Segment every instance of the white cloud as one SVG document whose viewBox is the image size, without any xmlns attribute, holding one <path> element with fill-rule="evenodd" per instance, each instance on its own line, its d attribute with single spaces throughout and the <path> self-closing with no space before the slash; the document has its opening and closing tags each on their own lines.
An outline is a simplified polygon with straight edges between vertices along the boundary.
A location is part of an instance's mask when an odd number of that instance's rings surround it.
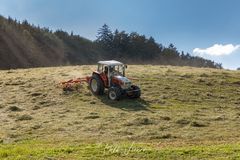
<svg viewBox="0 0 240 160">
<path fill-rule="evenodd" d="M 231 54 L 240 48 L 240 45 L 235 45 L 235 46 L 232 44 L 228 44 L 224 45 L 220 44 L 214 44 L 214 45 L 210 47 L 205 49 L 195 48 L 193 51 L 194 54 L 197 55 L 204 56 L 202 55 L 218 56 L 229 55 Z"/>
</svg>

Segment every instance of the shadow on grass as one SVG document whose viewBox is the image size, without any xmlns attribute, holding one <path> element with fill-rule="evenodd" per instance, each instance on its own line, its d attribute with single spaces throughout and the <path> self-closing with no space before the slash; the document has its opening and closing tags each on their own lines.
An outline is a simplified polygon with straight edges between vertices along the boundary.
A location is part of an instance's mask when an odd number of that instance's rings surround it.
<svg viewBox="0 0 240 160">
<path fill-rule="evenodd" d="M 107 105 L 112 107 L 117 108 L 128 111 L 139 111 L 143 110 L 148 111 L 152 111 L 149 108 L 149 103 L 145 101 L 145 100 L 141 98 L 135 99 L 130 99 L 126 97 L 123 97 L 121 100 L 117 101 L 113 101 L 108 99 L 106 95 L 102 96 L 97 96 L 101 101 L 103 103 Z"/>
</svg>

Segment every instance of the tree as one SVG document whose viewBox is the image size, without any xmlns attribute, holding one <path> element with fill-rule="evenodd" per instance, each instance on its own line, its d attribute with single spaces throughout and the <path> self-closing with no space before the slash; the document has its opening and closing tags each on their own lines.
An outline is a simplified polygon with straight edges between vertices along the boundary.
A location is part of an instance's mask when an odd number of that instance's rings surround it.
<svg viewBox="0 0 240 160">
<path fill-rule="evenodd" d="M 113 38 L 113 42 L 112 42 L 114 49 L 119 50 L 120 48 L 121 38 L 118 30 L 117 29 L 114 31 Z"/>
<path fill-rule="evenodd" d="M 172 50 L 177 51 L 177 49 L 171 42 L 168 47 L 168 48 Z"/>
<path fill-rule="evenodd" d="M 152 59 L 156 58 L 157 54 L 161 52 L 161 50 L 160 46 L 156 43 L 154 38 L 153 37 L 149 37 L 151 38 L 147 39 L 146 46 L 147 44 L 147 52 L 148 50 L 147 55 L 148 53 L 147 58 Z"/>
<path fill-rule="evenodd" d="M 23 26 L 25 27 L 29 27 L 30 26 L 27 20 L 23 20 L 22 23 Z"/>
<path fill-rule="evenodd" d="M 239 68 L 236 69 L 239 70 L 240 70 L 240 66 Z"/>
<path fill-rule="evenodd" d="M 128 56 L 127 51 L 128 53 L 129 47 L 129 38 L 128 34 L 124 31 L 119 32 L 118 30 L 115 30 L 114 34 L 113 43 L 113 49 L 114 49 L 113 51 L 117 57 L 118 58 L 126 57 L 127 58 Z"/>
<path fill-rule="evenodd" d="M 113 33 L 112 32 L 107 24 L 104 24 L 98 31 L 97 38 L 96 42 L 102 46 L 106 49 L 108 49 L 112 48 L 113 37 Z"/>
</svg>

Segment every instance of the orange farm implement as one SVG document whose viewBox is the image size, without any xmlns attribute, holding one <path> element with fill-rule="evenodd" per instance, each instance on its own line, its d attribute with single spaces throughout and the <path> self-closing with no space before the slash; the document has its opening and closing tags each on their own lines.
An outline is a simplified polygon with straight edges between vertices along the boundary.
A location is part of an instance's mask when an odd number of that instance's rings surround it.
<svg viewBox="0 0 240 160">
<path fill-rule="evenodd" d="M 82 84 L 83 83 L 89 83 L 91 78 L 91 77 L 88 76 L 84 78 L 71 79 L 67 81 L 60 82 L 59 85 L 63 90 L 64 91 L 75 91 L 73 90 L 79 91 Z"/>
</svg>

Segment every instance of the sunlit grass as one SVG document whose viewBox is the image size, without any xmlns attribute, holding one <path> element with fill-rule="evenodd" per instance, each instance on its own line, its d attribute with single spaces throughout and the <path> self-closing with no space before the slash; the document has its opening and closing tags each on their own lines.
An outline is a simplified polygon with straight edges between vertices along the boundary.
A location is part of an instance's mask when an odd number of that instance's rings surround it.
<svg viewBox="0 0 240 160">
<path fill-rule="evenodd" d="M 33 141 L 25 141 L 12 144 L 4 145 L 0 145 L 0 159 L 9 159 L 13 160 L 24 159 L 107 159 L 171 159 L 236 159 L 240 158 L 240 144 L 211 145 L 199 145 L 195 146 L 173 147 L 167 147 L 155 146 L 151 144 L 141 143 L 122 142 L 120 143 L 77 143 L 71 144 L 67 143 L 61 143 Z"/>
</svg>

